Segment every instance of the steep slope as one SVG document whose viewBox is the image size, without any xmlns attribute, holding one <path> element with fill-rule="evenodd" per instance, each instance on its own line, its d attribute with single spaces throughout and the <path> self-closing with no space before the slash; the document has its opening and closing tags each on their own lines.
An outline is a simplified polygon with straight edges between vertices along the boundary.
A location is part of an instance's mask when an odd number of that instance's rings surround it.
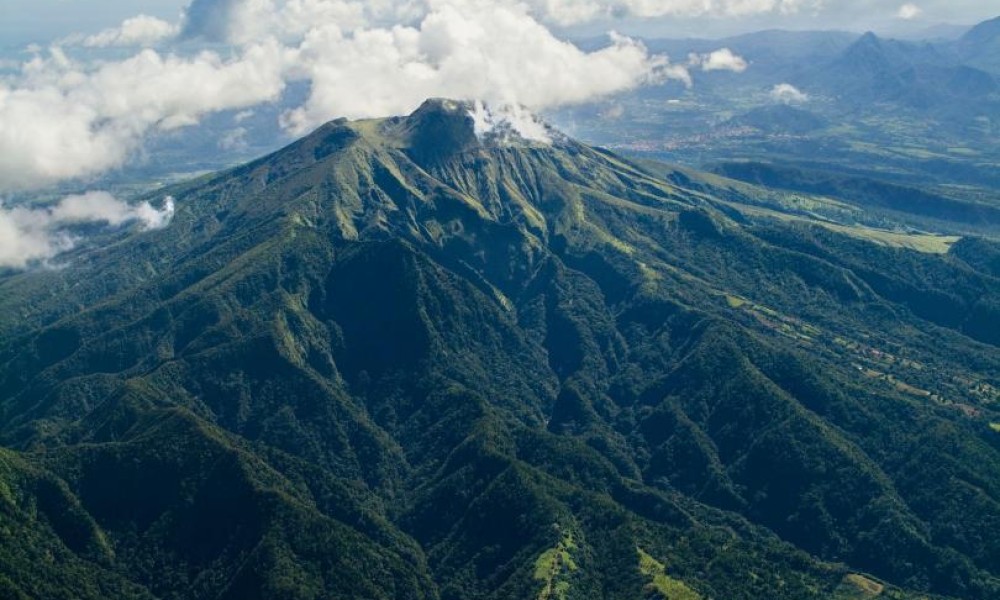
<svg viewBox="0 0 1000 600">
<path fill-rule="evenodd" d="M 976 67 L 996 73 L 1000 73 L 1000 16 L 978 24 L 963 35 L 956 45 L 963 58 Z"/>
<path fill-rule="evenodd" d="M 995 431 L 999 360 L 1000 279 L 976 262 L 881 245 L 774 215 L 746 202 L 744 185 L 627 161 L 548 131 L 549 141 L 525 141 L 510 125 L 477 135 L 469 105 L 437 99 L 405 118 L 331 123 L 269 158 L 167 190 L 179 206 L 174 222 L 162 231 L 114 233 L 71 254 L 62 270 L 9 274 L 0 279 L 0 439 L 12 449 L 4 483 L 38 472 L 55 482 L 87 536 L 21 516 L 30 544 L 0 543 L 10 588 L 44 598 L 30 553 L 54 546 L 53 572 L 85 572 L 106 597 L 215 598 L 633 598 L 637 597 L 824 598 L 878 588 L 888 597 L 910 597 L 902 588 L 960 598 L 990 598 L 1000 592 L 997 510 L 1000 506 L 1000 438 Z M 86 595 L 65 577 L 54 584 L 67 595 Z"/>
</svg>

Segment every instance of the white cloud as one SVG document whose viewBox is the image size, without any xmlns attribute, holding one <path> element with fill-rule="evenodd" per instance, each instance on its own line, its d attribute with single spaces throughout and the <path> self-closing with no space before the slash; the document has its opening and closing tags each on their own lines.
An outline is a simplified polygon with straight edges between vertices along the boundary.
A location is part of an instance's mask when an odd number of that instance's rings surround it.
<svg viewBox="0 0 1000 600">
<path fill-rule="evenodd" d="M 299 134 L 333 117 L 359 118 L 408 113 L 430 96 L 482 100 L 493 106 L 523 105 L 532 110 L 581 102 L 667 77 L 682 77 L 664 58 L 650 56 L 642 44 L 613 34 L 611 46 L 588 54 L 556 37 L 521 8 L 482 2 L 444 2 L 414 27 L 371 28 L 345 32 L 334 25 L 312 29 L 298 50 L 299 76 L 312 81 L 312 92 L 305 105 L 284 115 L 283 124 L 291 131 Z"/>
<path fill-rule="evenodd" d="M 528 0 L 534 14 L 545 20 L 553 21 L 561 25 L 572 25 L 600 19 L 632 17 L 646 18 L 667 17 L 727 16 L 732 17 L 766 13 L 794 13 L 806 8 L 819 6 L 822 0 Z"/>
<path fill-rule="evenodd" d="M 237 127 L 222 135 L 216 145 L 223 150 L 244 150 L 248 147 L 247 134 L 250 132 L 244 127 Z"/>
<path fill-rule="evenodd" d="M 428 15 L 445 7 L 458 7 L 479 4 L 515 8 L 524 7 L 536 20 L 561 25 L 570 25 L 617 18 L 694 17 L 701 16 L 732 17 L 770 13 L 789 14 L 820 6 L 823 0 L 494 0 L 488 3 L 480 0 L 192 0 L 185 12 L 183 33 L 189 36 L 200 36 L 213 41 L 240 42 L 253 39 L 264 31 L 282 38 L 304 33 L 321 24 L 334 24 L 348 31 L 363 26 L 414 25 Z"/>
<path fill-rule="evenodd" d="M 770 92 L 770 96 L 774 101 L 786 104 L 800 104 L 809 101 L 809 96 L 790 84 L 786 83 L 782 83 L 774 86 Z"/>
<path fill-rule="evenodd" d="M 118 227 L 130 222 L 137 222 L 145 229 L 159 229 L 168 225 L 175 211 L 173 198 L 165 197 L 162 208 L 158 209 L 146 201 L 133 206 L 118 200 L 106 192 L 97 191 L 79 195 L 68 196 L 55 205 L 47 208 L 5 207 L 0 203 L 0 267 L 24 268 L 34 263 L 49 261 L 61 253 L 71 249 L 79 242 L 79 238 L 66 230 L 68 226 L 89 223 L 105 224 Z"/>
<path fill-rule="evenodd" d="M 520 138 L 545 144 L 551 143 L 552 139 L 550 133 L 544 124 L 532 114 L 520 106 L 506 106 L 497 108 L 487 107 L 482 101 L 476 101 L 469 113 L 473 120 L 475 135 L 481 139 L 488 137 L 494 137 L 503 141 L 511 135 L 515 135 Z"/>
<path fill-rule="evenodd" d="M 240 111 L 233 116 L 233 121 L 238 124 L 248 119 L 253 117 L 255 114 L 255 110 L 250 109 Z"/>
<path fill-rule="evenodd" d="M 57 47 L 28 61 L 18 74 L 0 80 L 0 191 L 34 188 L 67 179 L 93 176 L 126 163 L 151 132 L 195 125 L 205 114 L 226 110 L 245 110 L 279 98 L 288 81 L 308 81 L 311 91 L 305 103 L 281 115 L 283 127 L 297 135 L 334 117 L 373 117 L 407 113 L 429 97 L 479 99 L 493 106 L 522 106 L 535 110 L 587 101 L 652 82 L 673 79 L 692 85 L 688 66 L 650 55 L 640 43 L 613 34 L 609 47 L 589 53 L 557 38 L 544 23 L 578 21 L 617 15 L 730 14 L 794 11 L 814 0 L 362 0 L 192 0 L 178 26 L 142 15 L 82 41 L 93 46 L 167 44 L 193 35 L 234 45 L 223 51 L 181 57 L 166 50 L 144 49 L 124 60 L 80 65 Z M 699 58 L 699 68 L 743 70 L 747 62 L 724 49 Z M 239 143 L 236 136 L 223 143 Z"/>
<path fill-rule="evenodd" d="M 725 70 L 740 73 L 744 71 L 748 68 L 748 64 L 746 60 L 735 54 L 728 48 L 723 48 L 707 54 L 693 54 L 689 55 L 689 63 L 692 67 L 699 66 L 704 71 L 708 71 Z"/>
<path fill-rule="evenodd" d="M 157 18 L 145 15 L 139 15 L 132 18 L 127 19 L 118 27 L 104 30 L 97 34 L 87 37 L 83 41 L 83 45 L 89 47 L 134 46 L 148 46 L 156 44 L 177 35 L 179 31 L 179 26 Z"/>
<path fill-rule="evenodd" d="M 899 7 L 896 17 L 905 20 L 911 20 L 920 16 L 924 11 L 918 6 L 912 3 L 906 3 Z"/>
<path fill-rule="evenodd" d="M 208 51 L 191 58 L 163 55 L 149 48 L 122 62 L 108 62 L 92 70 L 75 63 L 56 47 L 47 58 L 36 57 L 24 65 L 18 87 L 8 87 L 0 82 L 0 190 L 35 188 L 66 179 L 93 175 L 121 165 L 139 146 L 144 136 L 153 129 L 167 130 L 196 123 L 201 116 L 209 112 L 246 107 L 277 98 L 284 87 L 285 54 L 280 46 L 273 42 L 248 47 L 236 59 L 226 60 Z"/>
</svg>

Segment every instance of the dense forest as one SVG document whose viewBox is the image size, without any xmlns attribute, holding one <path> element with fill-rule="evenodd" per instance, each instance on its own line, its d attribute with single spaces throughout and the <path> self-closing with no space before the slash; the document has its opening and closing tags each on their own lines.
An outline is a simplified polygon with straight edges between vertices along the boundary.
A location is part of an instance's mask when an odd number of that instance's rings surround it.
<svg viewBox="0 0 1000 600">
<path fill-rule="evenodd" d="M 331 123 L 268 158 L 157 192 L 151 201 L 173 196 L 178 210 L 170 227 L 156 231 L 104 231 L 67 255 L 65 268 L 0 273 L 0 443 L 0 597 L 124 599 L 476 598 L 603 599 L 998 598 L 1000 582 L 1000 245 L 983 237 L 952 238 L 831 218 L 833 205 L 807 195 L 846 190 L 877 210 L 948 220 L 952 204 L 930 195 L 909 199 L 904 189 L 799 173 L 787 193 L 656 163 L 637 163 L 551 132 L 551 143 L 531 142 L 503 131 L 477 137 L 465 105 L 437 100 L 402 118 Z M 769 185 L 779 175 L 758 164 L 719 171 Z M 976 224 L 996 222 L 984 208 Z"/>
</svg>

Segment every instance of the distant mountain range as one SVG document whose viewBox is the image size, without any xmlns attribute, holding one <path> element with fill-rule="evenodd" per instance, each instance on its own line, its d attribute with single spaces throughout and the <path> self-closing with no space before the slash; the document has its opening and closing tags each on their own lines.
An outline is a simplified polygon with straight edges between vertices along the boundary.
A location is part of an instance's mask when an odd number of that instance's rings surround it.
<svg viewBox="0 0 1000 600">
<path fill-rule="evenodd" d="M 651 51 L 667 53 L 676 62 L 684 62 L 689 53 L 703 54 L 724 47 L 745 59 L 749 67 L 740 72 L 692 70 L 693 86 L 670 82 L 621 94 L 591 106 L 571 107 L 550 114 L 553 120 L 581 137 L 633 156 L 661 160 L 702 168 L 721 163 L 766 163 L 770 168 L 832 173 L 863 179 L 877 186 L 896 185 L 955 201 L 1000 205 L 1000 174 L 1000 71 L 995 60 L 1000 17 L 950 36 L 935 35 L 925 39 L 890 39 L 871 33 L 808 31 L 766 31 L 716 40 L 644 40 Z M 968 229 L 955 230 L 955 223 L 939 224 L 949 233 L 969 233 Z M 996 235 L 995 228 L 975 229 L 976 234 Z"/>
<path fill-rule="evenodd" d="M 523 140 L 512 125 L 477 134 L 467 103 L 432 99 L 410 116 L 354 122 L 334 121 L 269 157 L 156 192 L 174 197 L 178 211 L 168 228 L 150 232 L 110 230 L 61 258 L 62 268 L 0 273 L 0 457 L 0 596 L 16 598 L 307 599 L 610 599 L 997 598 L 1000 594 L 1000 245 L 985 239 L 944 237 L 914 231 L 844 200 L 767 188 L 653 162 L 635 162 L 547 130 L 551 142 Z"/>
<path fill-rule="evenodd" d="M 1000 107 L 1000 82 L 995 74 L 959 62 L 956 46 L 886 40 L 882 40 L 872 33 L 866 33 L 833 60 L 804 75 L 798 82 L 806 90 L 819 90 L 845 104 L 861 107 L 879 102 L 887 102 L 936 114 L 942 111 L 953 113 L 958 112 L 967 116 L 984 111 L 992 112 Z M 982 44 L 970 44 L 967 48 L 982 48 Z"/>
<path fill-rule="evenodd" d="M 871 32 L 860 35 L 843 32 L 810 32 L 766 31 L 720 40 L 651 40 L 647 42 L 651 50 L 665 52 L 675 57 L 684 57 L 689 52 L 706 52 L 719 47 L 726 47 L 748 60 L 752 67 L 738 77 L 726 74 L 700 75 L 704 79 L 728 79 L 728 84 L 743 86 L 787 81 L 808 92 L 821 93 L 855 105 L 862 105 L 874 102 L 893 102 L 918 108 L 938 107 L 955 101 L 996 102 L 1000 91 L 1000 17 L 977 25 L 957 40 L 908 41 L 884 39 Z"/>
</svg>

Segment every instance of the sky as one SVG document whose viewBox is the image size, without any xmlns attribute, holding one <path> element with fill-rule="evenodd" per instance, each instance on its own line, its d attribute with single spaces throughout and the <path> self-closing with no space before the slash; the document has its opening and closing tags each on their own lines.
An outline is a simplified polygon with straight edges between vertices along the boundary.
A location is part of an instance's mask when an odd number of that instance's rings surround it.
<svg viewBox="0 0 1000 600">
<path fill-rule="evenodd" d="M 95 32 L 118 23 L 127 17 L 142 13 L 166 19 L 176 19 L 186 2 L 182 0 L 0 0 L 0 46 L 8 47 L 33 43 L 42 43 L 77 32 Z"/>
<path fill-rule="evenodd" d="M 603 20 L 567 29 L 570 34 L 590 34 L 613 29 L 639 35 L 680 37 L 697 36 L 717 37 L 768 28 L 874 30 L 891 31 L 940 23 L 971 24 L 1000 15 L 1000 0 L 823 0 L 818 9 L 726 17 L 696 18 L 680 18 L 676 17 L 644 19 Z M 189 0 L 0 0 L 0 47 L 20 46 L 32 42 L 41 43 L 76 32 L 95 32 L 136 14 L 142 13 L 168 20 L 176 19 Z M 898 18 L 903 5 L 912 5 L 916 9 L 908 20 Z M 567 3 L 583 2 L 587 0 L 562 0 Z"/>
</svg>

